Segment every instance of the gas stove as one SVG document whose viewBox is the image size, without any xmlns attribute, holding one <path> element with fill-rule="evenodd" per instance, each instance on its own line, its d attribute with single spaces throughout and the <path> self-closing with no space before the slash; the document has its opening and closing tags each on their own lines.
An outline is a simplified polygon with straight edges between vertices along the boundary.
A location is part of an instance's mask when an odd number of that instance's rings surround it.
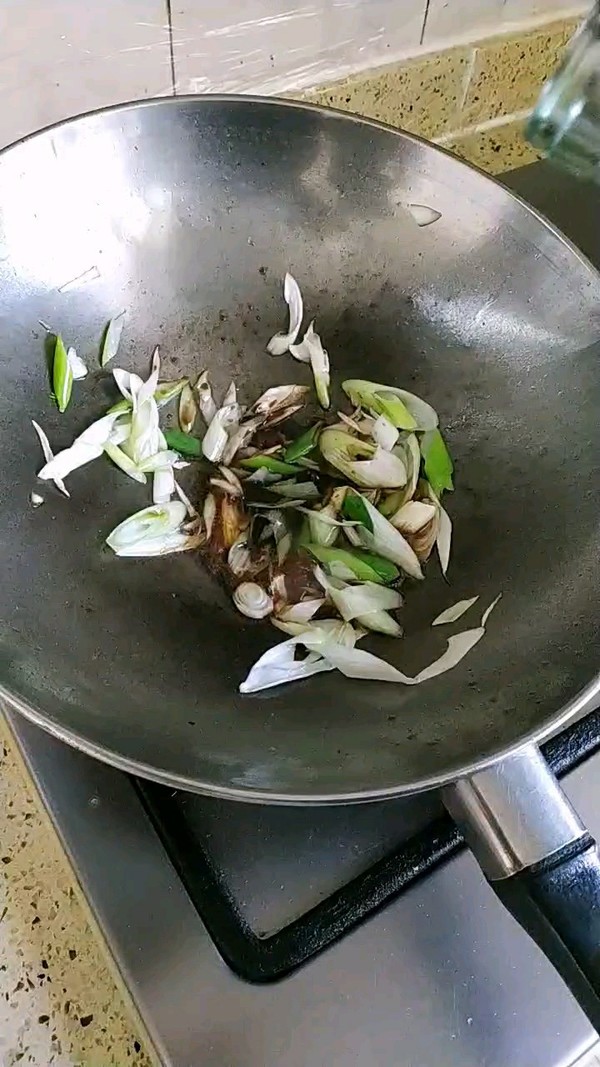
<svg viewBox="0 0 600 1067">
<path fill-rule="evenodd" d="M 375 804 L 303 809 L 247 805 L 197 796 L 135 779 L 70 748 L 13 713 L 6 712 L 12 730 L 161 1060 L 169 1067 L 535 1067 L 596 1063 L 597 1036 L 548 962 L 496 900 L 434 793 Z M 595 262 L 600 265 L 600 232 L 590 224 L 600 205 L 600 193 L 537 164 L 507 176 L 507 183 L 551 218 Z M 593 834 L 600 837 L 600 711 L 593 712 L 547 743 L 546 754 Z"/>
</svg>

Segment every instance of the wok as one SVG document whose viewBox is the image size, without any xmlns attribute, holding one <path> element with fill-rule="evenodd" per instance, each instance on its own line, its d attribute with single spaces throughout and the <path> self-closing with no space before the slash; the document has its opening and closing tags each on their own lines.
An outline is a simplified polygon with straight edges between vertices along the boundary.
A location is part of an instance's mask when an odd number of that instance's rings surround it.
<svg viewBox="0 0 600 1067">
<path fill-rule="evenodd" d="M 600 875 L 596 848 L 541 759 L 534 743 L 591 706 L 599 696 L 599 545 L 600 278 L 573 246 L 528 206 L 487 177 L 429 144 L 371 122 L 289 102 L 208 97 L 167 99 L 120 107 L 61 124 L 9 148 L 0 156 L 0 536 L 3 591 L 0 631 L 0 692 L 11 705 L 63 740 L 126 770 L 178 787 L 249 801 L 323 803 L 379 799 L 439 785 L 493 886 L 556 962 L 597 1027 L 600 1023 Z M 166 377 L 210 368 L 217 391 L 234 378 L 247 400 L 274 384 L 306 379 L 306 368 L 266 356 L 265 341 L 284 323 L 281 280 L 287 268 L 295 274 L 331 355 L 334 381 L 357 376 L 404 385 L 429 399 L 439 411 L 456 462 L 457 490 L 448 505 L 456 528 L 449 587 L 433 575 L 407 599 L 405 642 L 385 641 L 385 655 L 410 673 L 441 652 L 445 638 L 428 624 L 441 607 L 477 593 L 484 605 L 503 592 L 484 639 L 454 671 L 415 688 L 351 681 L 334 672 L 254 697 L 240 697 L 237 685 L 274 637 L 271 628 L 242 619 L 192 554 L 145 562 L 116 559 L 101 544 L 113 525 L 147 502 L 146 491 L 100 460 L 70 477 L 71 501 L 45 490 L 46 504 L 34 512 L 28 500 L 41 459 L 29 419 L 39 419 L 57 449 L 107 408 L 111 375 L 96 372 L 81 386 L 68 413 L 60 416 L 48 397 L 42 321 L 59 330 L 93 364 L 104 323 L 126 307 L 127 325 L 118 363 L 146 374 L 153 345 L 160 343 Z M 438 223 L 418 229 L 404 204 L 430 205 L 442 213 Z"/>
</svg>

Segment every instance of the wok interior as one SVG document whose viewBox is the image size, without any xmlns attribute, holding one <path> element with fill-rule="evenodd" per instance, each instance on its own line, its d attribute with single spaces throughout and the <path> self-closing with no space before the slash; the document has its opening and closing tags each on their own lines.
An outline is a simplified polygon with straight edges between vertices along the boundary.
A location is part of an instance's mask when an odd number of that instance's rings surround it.
<svg viewBox="0 0 600 1067">
<path fill-rule="evenodd" d="M 598 604 L 597 419 L 600 397 L 600 280 L 561 238 L 499 186 L 432 147 L 376 126 L 287 103 L 202 99 L 163 101 L 97 114 L 43 133 L 0 158 L 1 469 L 0 537 L 4 591 L 0 638 L 0 683 L 39 722 L 107 758 L 135 762 L 148 773 L 197 788 L 266 797 L 319 798 L 385 792 L 441 775 L 509 745 L 556 714 L 597 672 Z M 148 491 L 99 460 L 70 478 L 71 501 L 44 487 L 45 505 L 34 512 L 28 502 L 41 455 L 28 419 L 38 418 L 57 449 L 103 411 L 113 393 L 110 373 L 95 373 L 74 388 L 73 405 L 60 417 L 48 396 L 42 319 L 61 331 L 93 368 L 106 319 L 127 308 L 127 323 L 117 363 L 146 375 L 153 345 L 160 343 L 166 377 L 209 368 L 218 393 L 233 377 L 247 402 L 271 384 L 310 380 L 305 366 L 266 355 L 265 342 L 285 321 L 281 278 L 291 269 L 330 354 L 333 382 L 361 376 L 412 389 L 436 406 L 455 459 L 457 488 L 447 505 L 456 529 L 448 584 L 431 561 L 425 582 L 407 587 L 406 640 L 377 639 L 365 645 L 411 673 L 442 652 L 450 630 L 429 628 L 432 617 L 458 599 L 479 594 L 481 607 L 503 592 L 486 636 L 457 669 L 415 688 L 347 680 L 336 672 L 253 697 L 240 697 L 237 686 L 259 654 L 279 637 L 268 624 L 245 621 L 192 555 L 145 561 L 117 560 L 102 541 L 117 521 L 149 502 Z M 443 213 L 437 224 L 420 230 L 402 207 L 406 201 L 430 205 Z M 454 629 L 476 625 L 479 606 Z"/>
</svg>

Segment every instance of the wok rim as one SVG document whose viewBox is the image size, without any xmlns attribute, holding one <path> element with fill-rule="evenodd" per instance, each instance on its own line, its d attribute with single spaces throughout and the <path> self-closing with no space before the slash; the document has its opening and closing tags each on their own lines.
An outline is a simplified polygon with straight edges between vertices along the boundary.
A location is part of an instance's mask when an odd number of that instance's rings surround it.
<svg viewBox="0 0 600 1067">
<path fill-rule="evenodd" d="M 330 806 L 384 801 L 442 788 L 503 761 L 530 744 L 539 744 L 564 727 L 573 719 L 595 709 L 600 691 L 600 673 L 565 706 L 539 729 L 530 731 L 513 744 L 499 749 L 480 759 L 461 764 L 442 773 L 395 786 L 344 793 L 284 793 L 240 787 L 217 785 L 173 772 L 165 771 L 154 766 L 122 755 L 90 740 L 78 732 L 62 727 L 36 708 L 11 694 L 4 686 L 0 685 L 0 700 L 52 736 L 85 754 L 129 774 L 172 788 L 226 800 L 282 806 Z"/>
<path fill-rule="evenodd" d="M 456 765 L 443 772 L 400 785 L 340 793 L 292 793 L 219 785 L 160 768 L 125 756 L 91 740 L 79 732 L 62 726 L 37 707 L 21 699 L 0 683 L 0 701 L 52 736 L 91 757 L 127 773 L 168 787 L 226 800 L 283 806 L 329 806 L 383 801 L 441 788 L 504 760 L 528 745 L 541 743 L 567 725 L 571 720 L 592 710 L 600 703 L 600 670 L 569 702 L 537 728 L 529 731 L 512 744 L 494 750 L 484 757 Z M 90 118 L 142 108 L 169 107 L 191 102 L 196 104 L 229 103 L 266 104 L 275 107 L 332 115 L 344 121 L 386 131 L 418 144 L 424 144 L 469 170 L 475 171 L 500 188 L 536 218 L 598 279 L 600 272 L 572 241 L 538 210 L 492 175 L 425 138 L 386 123 L 349 112 L 304 101 L 252 94 L 207 93 L 145 98 L 92 109 L 48 125 L 21 137 L 0 150 L 0 161 L 6 153 L 44 135 Z"/>
</svg>

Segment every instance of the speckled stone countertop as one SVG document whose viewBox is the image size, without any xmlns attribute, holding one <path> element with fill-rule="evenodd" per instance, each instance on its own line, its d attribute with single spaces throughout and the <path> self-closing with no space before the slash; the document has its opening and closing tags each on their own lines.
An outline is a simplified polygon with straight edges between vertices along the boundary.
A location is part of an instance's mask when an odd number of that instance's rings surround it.
<svg viewBox="0 0 600 1067">
<path fill-rule="evenodd" d="M 106 951 L 57 836 L 33 788 L 0 713 L 0 1067 L 14 1067 L 18 1064 L 40 1067 L 150 1067 L 155 1061 Z"/>
</svg>

